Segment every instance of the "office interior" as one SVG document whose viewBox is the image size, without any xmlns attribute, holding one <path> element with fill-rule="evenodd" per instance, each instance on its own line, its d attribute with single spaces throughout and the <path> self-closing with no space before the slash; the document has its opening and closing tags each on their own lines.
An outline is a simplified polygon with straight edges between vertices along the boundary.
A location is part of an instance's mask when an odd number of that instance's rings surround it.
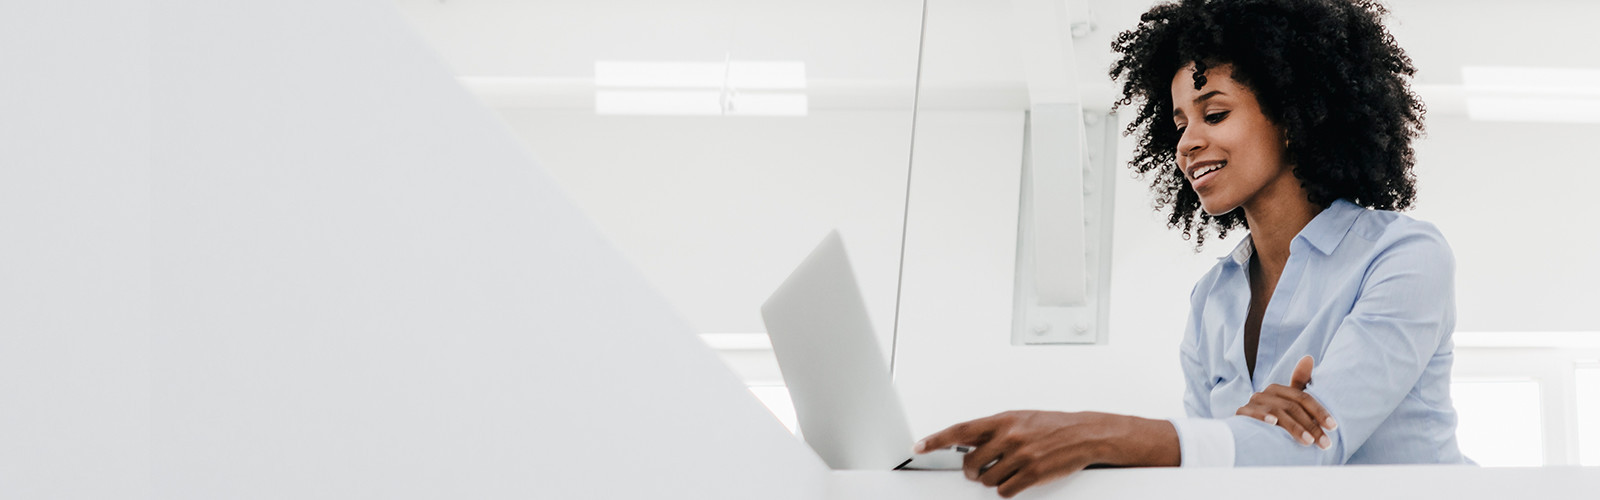
<svg viewBox="0 0 1600 500">
<path fill-rule="evenodd" d="M 1111 113 L 1110 41 L 1156 2 L 1099 0 L 658 1 L 340 0 L 270 2 L 98 1 L 0 6 L 4 57 L 15 76 L 1 83 L 4 257 L 0 376 L 10 408 L 1 411 L 7 498 L 996 498 L 957 472 L 832 471 L 806 446 L 759 314 L 761 304 L 829 230 L 842 233 L 886 360 L 916 436 L 965 420 L 1017 408 L 1182 417 L 1178 345 L 1192 285 L 1243 233 L 1194 249 L 1153 210 L 1147 182 L 1128 173 L 1127 113 Z M 1420 68 L 1412 86 L 1428 104 L 1427 135 L 1417 141 L 1418 204 L 1409 215 L 1438 225 L 1458 258 L 1455 396 L 1462 450 L 1481 467 L 1425 466 L 1092 470 L 1024 492 L 1019 498 L 1236 496 L 1246 484 L 1318 498 L 1582 496 L 1600 484 L 1600 266 L 1587 189 L 1600 183 L 1586 147 L 1600 127 L 1600 67 L 1592 1 L 1390 0 L 1390 30 Z M 1071 241 L 1077 309 L 1045 320 L 1035 305 L 1041 237 Z M 1042 118 L 1064 118 L 1080 140 L 1066 192 L 1035 187 L 1042 159 L 1028 137 Z M 1070 203 L 1070 220 L 1030 216 L 1043 204 Z"/>
</svg>

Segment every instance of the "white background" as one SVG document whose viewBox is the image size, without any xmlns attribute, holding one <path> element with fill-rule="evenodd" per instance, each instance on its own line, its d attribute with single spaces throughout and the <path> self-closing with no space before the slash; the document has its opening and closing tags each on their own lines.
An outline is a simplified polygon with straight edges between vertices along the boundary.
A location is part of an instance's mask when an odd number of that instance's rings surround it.
<svg viewBox="0 0 1600 500">
<path fill-rule="evenodd" d="M 1181 415 L 1176 347 L 1191 285 L 1238 240 L 1212 240 L 1199 255 L 1151 210 L 1146 182 L 1121 174 L 1117 183 L 1108 345 L 1019 348 L 1008 343 L 1021 113 L 1028 101 L 1015 15 L 1007 2 L 929 0 L 915 164 L 909 166 L 912 82 L 916 80 L 921 1 L 783 3 L 718 1 L 480 2 L 396 2 L 458 74 L 497 111 L 609 235 L 701 333 L 759 333 L 758 305 L 828 227 L 843 226 L 883 343 L 894 332 L 895 279 L 900 277 L 898 379 L 917 432 L 930 432 L 958 420 L 1011 408 L 1092 409 L 1159 417 Z M 1599 44 L 1584 21 L 1600 14 L 1600 5 L 1587 2 L 1395 1 L 1388 25 L 1419 67 L 1414 84 L 1429 105 L 1428 135 L 1416 143 L 1419 197 L 1411 216 L 1437 224 L 1452 244 L 1458 263 L 1458 332 L 1596 332 L 1600 326 L 1591 306 L 1600 301 L 1599 233 L 1589 219 L 1591 192 L 1600 177 L 1585 149 L 1600 124 L 1506 123 L 1469 120 L 1461 96 L 1463 66 L 1600 67 L 1600 54 L 1571 48 Z M 725 59 L 805 62 L 812 110 L 802 118 L 594 116 L 588 83 L 596 60 L 719 61 Z M 1151 1 L 1068 1 L 1074 12 L 1091 11 L 1096 30 L 1074 43 L 1086 106 L 1110 102 L 1109 44 Z M 750 382 L 777 383 L 762 354 L 739 351 L 728 355 Z M 1578 389 L 1565 381 L 1548 387 L 1543 402 L 1570 410 Z M 495 77 L 521 83 L 532 92 L 484 92 L 481 82 Z M 1576 462 L 1576 456 L 1545 444 L 1546 463 Z M 1498 366 L 1491 360 L 1473 362 L 1476 349 L 1462 348 L 1462 367 Z M 904 275 L 899 271 L 900 231 L 906 231 Z M 1568 368 L 1592 354 L 1564 351 Z M 909 214 L 901 212 L 910 182 Z"/>
</svg>

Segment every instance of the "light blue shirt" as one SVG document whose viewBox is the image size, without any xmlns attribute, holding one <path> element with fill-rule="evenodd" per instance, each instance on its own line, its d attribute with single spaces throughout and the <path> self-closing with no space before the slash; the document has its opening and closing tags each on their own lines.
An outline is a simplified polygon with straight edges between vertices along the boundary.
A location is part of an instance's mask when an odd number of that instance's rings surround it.
<svg viewBox="0 0 1600 500">
<path fill-rule="evenodd" d="M 1198 281 L 1191 295 L 1191 312 L 1181 348 L 1182 366 L 1186 381 L 1185 406 L 1189 418 L 1172 420 L 1178 430 L 1184 466 L 1469 463 L 1458 449 L 1455 435 L 1457 418 L 1449 396 L 1455 317 L 1453 252 L 1434 225 L 1390 211 L 1368 210 L 1341 198 L 1317 215 L 1290 243 L 1291 253 L 1262 319 L 1254 379 L 1248 374 L 1243 345 L 1243 331 L 1251 297 L 1248 268 L 1253 248 L 1249 236 Z M 1306 392 L 1316 398 L 1337 420 L 1330 449 L 1303 445 L 1280 427 L 1234 413 L 1271 384 L 1288 385 L 1296 362 L 1307 354 L 1315 359 L 1312 381 Z"/>
</svg>

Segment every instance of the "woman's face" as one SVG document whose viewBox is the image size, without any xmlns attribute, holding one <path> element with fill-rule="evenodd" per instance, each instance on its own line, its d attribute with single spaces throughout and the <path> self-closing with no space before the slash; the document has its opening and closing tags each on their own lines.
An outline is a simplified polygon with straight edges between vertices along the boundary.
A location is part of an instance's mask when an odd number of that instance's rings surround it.
<svg viewBox="0 0 1600 500">
<path fill-rule="evenodd" d="M 1298 184 L 1285 160 L 1285 144 L 1281 131 L 1267 119 L 1251 91 L 1231 78 L 1231 65 L 1219 65 L 1208 69 L 1206 86 L 1197 90 L 1193 84 L 1194 65 L 1190 64 L 1176 73 L 1171 84 L 1174 124 L 1180 135 L 1177 153 L 1177 165 L 1201 200 L 1202 209 L 1214 216 L 1227 213 L 1255 199 L 1276 182 L 1288 181 Z"/>
</svg>

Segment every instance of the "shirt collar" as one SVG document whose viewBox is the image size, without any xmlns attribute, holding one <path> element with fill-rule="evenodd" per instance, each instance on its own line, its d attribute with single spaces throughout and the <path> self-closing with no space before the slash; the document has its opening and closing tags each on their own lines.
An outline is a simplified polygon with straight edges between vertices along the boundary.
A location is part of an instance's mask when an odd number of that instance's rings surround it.
<svg viewBox="0 0 1600 500">
<path fill-rule="evenodd" d="M 1306 241 L 1324 255 L 1330 255 L 1343 240 L 1364 208 L 1344 199 L 1337 199 L 1308 223 L 1296 237 Z M 1226 258 L 1230 258 L 1238 265 L 1246 265 L 1253 253 L 1252 236 L 1247 235 Z"/>
<path fill-rule="evenodd" d="M 1325 255 L 1331 254 L 1343 240 L 1364 208 L 1344 199 L 1337 199 L 1319 214 L 1303 228 L 1297 237 L 1304 239 L 1314 247 Z"/>
<path fill-rule="evenodd" d="M 1240 266 L 1246 265 L 1253 253 L 1253 248 L 1251 235 L 1247 234 L 1236 246 L 1234 250 L 1230 252 L 1229 256 L 1220 257 L 1219 260 L 1231 258 L 1234 263 Z"/>
</svg>

